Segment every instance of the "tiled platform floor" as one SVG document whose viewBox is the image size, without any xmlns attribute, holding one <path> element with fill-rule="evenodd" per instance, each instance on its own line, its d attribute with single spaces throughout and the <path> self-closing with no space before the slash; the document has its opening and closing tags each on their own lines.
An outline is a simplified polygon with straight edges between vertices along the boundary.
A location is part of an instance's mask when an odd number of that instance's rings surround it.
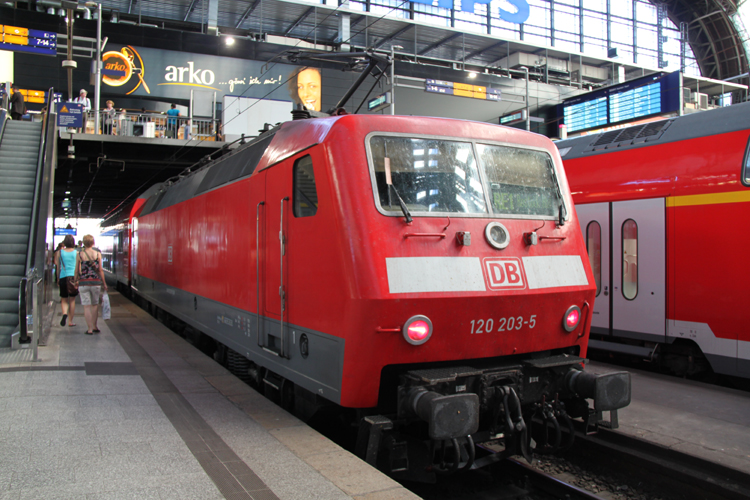
<svg viewBox="0 0 750 500">
<path fill-rule="evenodd" d="M 395 500 L 419 498 L 271 403 L 130 302 L 112 292 L 112 320 L 98 320 L 102 334 L 86 336 L 81 306 L 77 307 L 76 327 L 59 327 L 59 310 L 46 347 L 40 347 L 40 362 L 33 362 L 0 353 L 0 500 L 43 499 L 49 500 L 160 499 L 326 499 Z"/>
</svg>

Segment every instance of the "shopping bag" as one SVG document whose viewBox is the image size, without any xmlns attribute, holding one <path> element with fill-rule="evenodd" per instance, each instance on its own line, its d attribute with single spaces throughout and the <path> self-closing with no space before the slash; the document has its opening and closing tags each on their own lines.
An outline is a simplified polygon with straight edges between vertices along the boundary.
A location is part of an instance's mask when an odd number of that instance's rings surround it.
<svg viewBox="0 0 750 500">
<path fill-rule="evenodd" d="M 111 317 L 111 308 L 108 294 L 105 290 L 102 294 L 102 316 L 104 320 L 109 320 Z"/>
</svg>

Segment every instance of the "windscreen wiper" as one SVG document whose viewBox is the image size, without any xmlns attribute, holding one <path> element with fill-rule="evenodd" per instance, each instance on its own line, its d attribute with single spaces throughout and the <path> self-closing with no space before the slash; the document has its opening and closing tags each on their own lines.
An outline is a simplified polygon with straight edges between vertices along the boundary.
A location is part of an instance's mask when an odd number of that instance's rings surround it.
<svg viewBox="0 0 750 500">
<path fill-rule="evenodd" d="M 386 145 L 384 160 L 384 168 L 386 185 L 389 187 L 388 192 L 389 207 L 391 207 L 391 189 L 393 190 L 398 200 L 401 209 L 405 217 L 405 223 L 410 224 L 413 220 L 404 202 L 400 196 L 395 186 L 393 185 L 391 173 L 391 161 L 388 155 Z"/>
<path fill-rule="evenodd" d="M 408 224 L 412 222 L 412 218 L 404 202 L 400 196 L 396 188 L 393 184 L 388 184 L 395 194 L 398 200 L 401 209 L 405 217 L 405 222 Z"/>
</svg>

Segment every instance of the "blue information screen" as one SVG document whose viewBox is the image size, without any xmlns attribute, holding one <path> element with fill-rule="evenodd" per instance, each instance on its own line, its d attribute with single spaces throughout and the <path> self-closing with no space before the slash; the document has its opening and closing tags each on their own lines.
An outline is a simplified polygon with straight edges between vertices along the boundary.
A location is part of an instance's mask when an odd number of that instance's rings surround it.
<svg viewBox="0 0 750 500">
<path fill-rule="evenodd" d="M 564 107 L 564 122 L 567 127 L 569 132 L 603 126 L 607 125 L 608 121 L 607 102 L 606 96 L 595 99 L 579 103 Z"/>
<path fill-rule="evenodd" d="M 680 99 L 679 72 L 669 74 L 661 73 L 592 92 L 563 101 L 558 107 L 558 115 L 567 127 L 568 132 L 573 132 L 604 127 L 630 121 L 649 116 L 679 111 Z"/>
</svg>

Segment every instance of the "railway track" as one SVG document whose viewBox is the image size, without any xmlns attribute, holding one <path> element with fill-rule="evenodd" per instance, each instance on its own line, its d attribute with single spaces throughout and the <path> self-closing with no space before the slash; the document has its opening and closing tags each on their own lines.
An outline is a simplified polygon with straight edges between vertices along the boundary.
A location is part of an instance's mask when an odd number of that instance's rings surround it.
<svg viewBox="0 0 750 500">
<path fill-rule="evenodd" d="M 636 479 L 644 485 L 643 489 L 658 491 L 665 498 L 746 500 L 750 499 L 750 475 L 729 467 L 676 451 L 657 444 L 606 429 L 601 429 L 598 434 L 589 436 L 578 435 L 573 452 L 578 457 L 585 457 L 599 466 L 623 476 Z"/>
<path fill-rule="evenodd" d="M 532 498 L 536 498 L 543 494 L 549 495 L 553 498 L 575 500 L 602 500 L 603 498 L 584 489 L 580 488 L 522 462 L 514 459 L 509 459 L 506 464 L 509 468 L 516 469 L 517 474 L 525 475 L 533 486 L 529 493 Z"/>
<path fill-rule="evenodd" d="M 542 456 L 531 466 L 518 460 L 505 460 L 487 469 L 441 477 L 437 485 L 416 484 L 403 485 L 427 500 L 541 500 L 554 499 L 583 500 L 612 499 L 665 500 L 691 500 L 695 499 L 716 500 L 750 500 L 750 475 L 640 439 L 606 429 L 600 429 L 598 434 L 590 435 L 578 431 L 574 446 L 559 459 Z M 545 461 L 560 461 L 548 468 L 567 471 L 560 474 L 549 474 L 543 470 Z M 602 496 L 574 483 L 598 484 Z M 170 322 L 163 317 L 158 319 L 171 328 Z M 562 461 L 573 465 L 559 465 Z"/>
</svg>

